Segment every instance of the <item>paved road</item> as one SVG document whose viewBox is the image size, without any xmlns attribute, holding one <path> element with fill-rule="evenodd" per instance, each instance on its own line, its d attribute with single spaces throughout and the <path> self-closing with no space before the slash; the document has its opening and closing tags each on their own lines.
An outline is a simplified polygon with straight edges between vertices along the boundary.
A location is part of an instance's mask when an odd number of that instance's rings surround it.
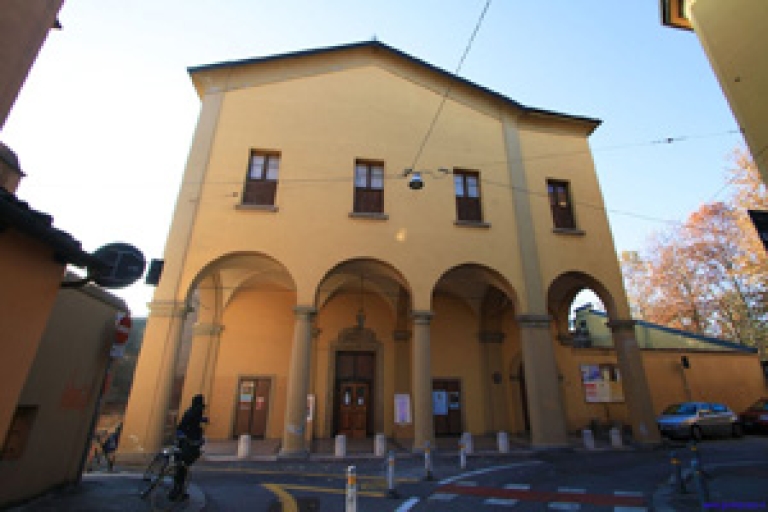
<svg viewBox="0 0 768 512">
<path fill-rule="evenodd" d="M 359 483 L 358 512 L 476 512 L 506 510 L 516 512 L 550 510 L 613 511 L 633 512 L 652 509 L 653 495 L 670 474 L 670 451 L 675 448 L 685 461 L 692 456 L 684 442 L 649 451 L 559 452 L 539 452 L 517 457 L 491 457 L 469 458 L 467 469 L 461 470 L 456 457 L 435 457 L 432 474 L 434 480 L 427 480 L 422 460 L 418 458 L 398 459 L 396 466 L 398 498 L 390 498 L 384 477 L 386 467 L 381 461 L 363 460 L 355 464 Z M 194 480 L 203 490 L 207 499 L 206 510 L 213 512 L 237 510 L 272 512 L 343 512 L 345 508 L 346 469 L 350 462 L 307 463 L 279 461 L 275 462 L 201 466 L 194 469 Z M 748 437 L 740 440 L 710 440 L 700 445 L 700 453 L 705 465 L 736 465 L 768 459 L 768 437 Z"/>
</svg>

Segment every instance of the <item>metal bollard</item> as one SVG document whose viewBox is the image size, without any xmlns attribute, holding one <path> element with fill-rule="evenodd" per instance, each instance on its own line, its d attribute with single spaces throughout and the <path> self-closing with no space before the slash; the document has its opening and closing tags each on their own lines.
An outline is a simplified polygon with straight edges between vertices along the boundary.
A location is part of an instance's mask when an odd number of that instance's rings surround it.
<svg viewBox="0 0 768 512">
<path fill-rule="evenodd" d="M 704 468 L 702 459 L 701 452 L 695 440 L 689 443 L 689 448 L 692 453 L 692 457 L 697 463 L 697 465 L 704 477 L 709 477 L 709 475 Z"/>
<path fill-rule="evenodd" d="M 685 483 L 683 478 L 681 462 L 677 455 L 676 451 L 672 451 L 670 454 L 670 459 L 672 466 L 672 477 L 673 485 L 677 492 L 682 493 L 686 493 Z"/>
<path fill-rule="evenodd" d="M 694 458 L 691 461 L 691 467 L 694 483 L 696 487 L 698 497 L 702 505 L 710 501 L 710 497 L 708 485 L 706 481 L 707 477 L 701 469 L 698 460 Z"/>
<path fill-rule="evenodd" d="M 582 437 L 584 445 L 587 450 L 595 450 L 595 444 L 594 435 L 591 429 L 583 429 L 582 432 Z"/>
<path fill-rule="evenodd" d="M 399 495 L 395 489 L 395 452 L 390 450 L 387 457 L 387 488 L 388 486 L 387 496 L 390 498 L 399 498 Z"/>
<path fill-rule="evenodd" d="M 509 445 L 509 438 L 507 433 L 502 431 L 497 433 L 497 439 L 498 449 L 500 453 L 508 453 L 510 448 Z"/>
<path fill-rule="evenodd" d="M 459 444 L 459 460 L 460 468 L 462 469 L 466 469 L 467 459 L 465 446 L 464 442 L 460 441 Z"/>
<path fill-rule="evenodd" d="M 347 470 L 347 477 L 346 500 L 345 512 L 357 512 L 357 494 L 356 471 L 355 466 L 349 466 Z"/>
<path fill-rule="evenodd" d="M 346 436 L 342 434 L 338 434 L 335 439 L 335 451 L 334 453 L 335 457 L 341 458 L 346 457 L 347 447 Z"/>
<path fill-rule="evenodd" d="M 426 441 L 425 446 L 424 456 L 425 468 L 425 480 L 429 481 L 433 480 L 432 467 L 431 449 L 431 445 L 430 441 Z"/>
<path fill-rule="evenodd" d="M 248 434 L 242 434 L 239 438 L 237 452 L 237 459 L 246 459 L 249 457 L 251 448 L 251 436 Z"/>
<path fill-rule="evenodd" d="M 621 448 L 623 444 L 622 436 L 620 428 L 615 428 L 610 429 L 609 433 L 611 446 L 614 448 Z"/>
</svg>

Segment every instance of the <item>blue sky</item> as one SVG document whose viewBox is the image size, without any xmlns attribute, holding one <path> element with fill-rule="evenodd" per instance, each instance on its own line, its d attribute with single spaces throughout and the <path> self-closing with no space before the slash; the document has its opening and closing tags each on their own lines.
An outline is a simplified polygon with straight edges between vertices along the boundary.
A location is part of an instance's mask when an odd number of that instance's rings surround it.
<svg viewBox="0 0 768 512">
<path fill-rule="evenodd" d="M 149 259 L 161 257 L 200 104 L 185 69 L 190 66 L 376 39 L 454 73 L 486 0 L 391 0 L 384 3 L 346 0 L 264 2 L 253 0 L 68 0 L 59 15 L 64 30 L 51 32 L 0 136 L 16 152 L 27 175 L 17 194 L 35 208 L 54 215 L 56 227 L 69 231 L 90 251 L 110 241 L 126 241 L 140 248 Z M 724 173 L 730 153 L 743 139 L 695 34 L 660 26 L 657 0 L 610 2 L 603 0 L 551 0 L 544 2 L 494 0 L 458 75 L 529 106 L 601 119 L 603 123 L 590 140 L 618 252 L 641 248 L 648 234 L 681 220 L 703 203 L 728 196 Z M 143 314 L 153 289 L 140 283 L 117 293 L 126 298 L 136 315 Z"/>
</svg>

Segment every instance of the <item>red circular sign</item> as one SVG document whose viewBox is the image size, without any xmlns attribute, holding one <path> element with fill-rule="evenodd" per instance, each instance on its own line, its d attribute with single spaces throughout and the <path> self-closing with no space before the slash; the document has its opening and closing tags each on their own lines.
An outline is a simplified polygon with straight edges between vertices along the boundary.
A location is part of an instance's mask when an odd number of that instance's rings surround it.
<svg viewBox="0 0 768 512">
<path fill-rule="evenodd" d="M 131 326 L 131 317 L 127 314 L 121 312 L 117 314 L 116 325 L 115 340 L 115 344 L 121 345 L 125 344 L 130 334 Z"/>
</svg>

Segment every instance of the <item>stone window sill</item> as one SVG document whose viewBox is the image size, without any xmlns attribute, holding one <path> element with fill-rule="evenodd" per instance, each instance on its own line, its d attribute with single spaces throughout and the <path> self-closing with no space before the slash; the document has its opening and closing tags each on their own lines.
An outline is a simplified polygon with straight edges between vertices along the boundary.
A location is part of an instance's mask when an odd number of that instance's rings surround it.
<svg viewBox="0 0 768 512">
<path fill-rule="evenodd" d="M 253 211 L 276 212 L 279 210 L 277 206 L 273 205 L 267 205 L 245 204 L 242 203 L 235 205 L 235 209 L 240 210 Z"/>
<path fill-rule="evenodd" d="M 350 218 L 358 219 L 373 220 L 379 220 L 381 221 L 388 220 L 389 216 L 383 213 L 359 212 L 350 212 L 349 215 Z"/>
<path fill-rule="evenodd" d="M 556 234 L 574 236 L 583 236 L 587 233 L 583 230 L 574 228 L 553 228 L 552 232 Z"/>
<path fill-rule="evenodd" d="M 476 228 L 487 229 L 491 227 L 490 223 L 479 221 L 464 221 L 458 220 L 454 222 L 455 226 L 471 228 Z"/>
</svg>

